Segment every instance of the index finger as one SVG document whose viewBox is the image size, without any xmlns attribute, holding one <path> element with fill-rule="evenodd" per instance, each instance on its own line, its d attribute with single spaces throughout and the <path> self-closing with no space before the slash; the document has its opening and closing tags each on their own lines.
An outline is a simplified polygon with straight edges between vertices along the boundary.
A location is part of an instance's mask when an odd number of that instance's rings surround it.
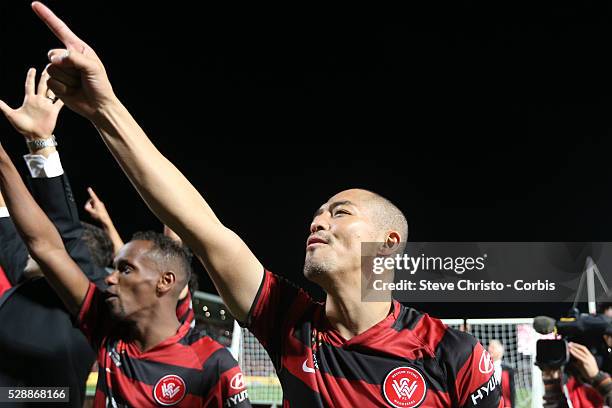
<svg viewBox="0 0 612 408">
<path fill-rule="evenodd" d="M 91 187 L 88 187 L 87 190 L 92 200 L 93 199 L 95 201 L 100 201 L 98 197 L 94 191 Z"/>
<path fill-rule="evenodd" d="M 588 358 L 588 356 L 585 351 L 582 350 L 574 347 L 573 347 L 569 349 L 569 351 L 570 355 L 579 360 L 584 361 Z"/>
<path fill-rule="evenodd" d="M 62 43 L 67 47 L 81 48 L 86 46 L 85 42 L 84 42 L 70 30 L 70 28 L 47 7 L 39 2 L 33 2 L 31 6 L 33 10 L 37 15 L 49 28 Z"/>
</svg>

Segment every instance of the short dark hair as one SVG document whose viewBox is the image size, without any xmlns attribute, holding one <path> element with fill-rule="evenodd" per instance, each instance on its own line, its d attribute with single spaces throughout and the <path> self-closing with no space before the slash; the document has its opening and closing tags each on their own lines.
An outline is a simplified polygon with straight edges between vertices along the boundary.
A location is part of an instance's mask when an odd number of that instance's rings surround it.
<svg viewBox="0 0 612 408">
<path fill-rule="evenodd" d="M 148 241 L 152 243 L 152 247 L 148 252 L 153 255 L 162 268 L 168 268 L 178 273 L 177 279 L 178 287 L 178 291 L 182 290 L 189 281 L 192 274 L 190 253 L 185 246 L 162 234 L 154 231 L 141 231 L 135 233 L 132 237 L 132 241 L 137 240 Z"/>
<path fill-rule="evenodd" d="M 108 234 L 100 228 L 86 222 L 81 222 L 83 229 L 83 233 L 81 238 L 88 248 L 91 254 L 93 262 L 98 266 L 103 267 L 107 267 L 111 264 L 114 257 L 114 250 L 112 242 Z"/>
</svg>

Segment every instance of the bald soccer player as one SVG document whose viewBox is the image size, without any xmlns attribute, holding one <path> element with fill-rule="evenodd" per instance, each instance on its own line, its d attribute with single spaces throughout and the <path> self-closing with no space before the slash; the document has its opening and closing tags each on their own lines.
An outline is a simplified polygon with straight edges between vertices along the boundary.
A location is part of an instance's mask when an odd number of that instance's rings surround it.
<svg viewBox="0 0 612 408">
<path fill-rule="evenodd" d="M 283 389 L 285 407 L 500 407 L 500 388 L 493 375 L 493 364 L 487 351 L 471 336 L 448 328 L 440 321 L 390 300 L 385 302 L 362 302 L 360 288 L 361 242 L 380 242 L 383 251 L 399 250 L 405 242 L 408 228 L 405 217 L 395 205 L 375 193 L 357 189 L 340 192 L 321 205 L 311 222 L 309 235 L 306 241 L 305 276 L 325 289 L 327 295 L 325 303 L 315 303 L 304 291 L 266 270 L 238 235 L 224 226 L 203 198 L 182 174 L 160 153 L 114 94 L 102 63 L 91 47 L 78 38 L 64 23 L 42 4 L 34 2 L 33 9 L 63 44 L 64 48 L 50 51 L 49 86 L 69 108 L 89 119 L 98 130 L 109 149 L 142 197 L 159 219 L 179 234 L 203 263 L 232 314 L 254 333 L 267 350 L 276 367 Z"/>
</svg>

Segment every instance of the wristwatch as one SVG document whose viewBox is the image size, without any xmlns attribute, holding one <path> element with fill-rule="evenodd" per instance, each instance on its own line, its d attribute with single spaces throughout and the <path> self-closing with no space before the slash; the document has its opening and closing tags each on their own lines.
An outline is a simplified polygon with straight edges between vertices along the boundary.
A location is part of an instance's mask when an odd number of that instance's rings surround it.
<svg viewBox="0 0 612 408">
<path fill-rule="evenodd" d="M 47 147 L 53 147 L 57 146 L 57 144 L 56 139 L 54 135 L 51 135 L 51 137 L 43 139 L 39 139 L 26 141 L 28 148 L 32 151 L 40 150 Z"/>
</svg>

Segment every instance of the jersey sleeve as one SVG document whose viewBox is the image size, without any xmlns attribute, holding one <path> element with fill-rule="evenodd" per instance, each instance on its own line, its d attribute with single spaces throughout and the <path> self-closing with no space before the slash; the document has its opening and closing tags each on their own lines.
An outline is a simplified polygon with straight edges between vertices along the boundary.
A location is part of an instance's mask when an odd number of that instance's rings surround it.
<svg viewBox="0 0 612 408">
<path fill-rule="evenodd" d="M 293 307 L 298 303 L 308 303 L 310 298 L 307 293 L 283 278 L 266 270 L 258 292 L 247 317 L 247 321 L 241 325 L 248 328 L 265 348 L 277 368 L 279 367 L 282 353 L 282 339 L 286 339 L 289 329 L 286 321 L 301 307 Z"/>
<path fill-rule="evenodd" d="M 457 406 L 465 408 L 503 408 L 503 403 L 501 387 L 494 375 L 494 366 L 491 356 L 484 348 L 472 335 L 448 328 L 441 343 L 442 355 L 448 377 L 449 393 L 454 396 Z"/>
<path fill-rule="evenodd" d="M 84 334 L 91 345 L 96 350 L 101 346 L 102 342 L 110 327 L 111 322 L 108 310 L 106 307 L 102 293 L 94 283 L 90 282 L 87 293 L 76 318 L 76 325 Z"/>
<path fill-rule="evenodd" d="M 209 407 L 224 408 L 240 408 L 251 407 L 244 377 L 238 364 L 227 349 L 221 347 L 209 358 L 204 371 L 205 381 L 214 383 L 208 387 L 208 393 L 204 399 L 204 406 Z"/>
</svg>

